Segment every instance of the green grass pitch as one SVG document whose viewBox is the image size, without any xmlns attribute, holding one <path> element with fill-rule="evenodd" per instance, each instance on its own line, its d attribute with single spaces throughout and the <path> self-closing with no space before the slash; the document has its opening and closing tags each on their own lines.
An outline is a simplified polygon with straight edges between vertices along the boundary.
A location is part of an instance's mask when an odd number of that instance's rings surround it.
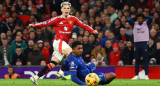
<svg viewBox="0 0 160 86">
<path fill-rule="evenodd" d="M 160 86 L 160 80 L 156 79 L 146 80 L 138 80 L 122 79 L 117 79 L 113 80 L 110 84 L 106 85 L 102 85 L 105 86 Z M 59 79 L 41 79 L 38 81 L 39 85 L 37 86 L 79 86 L 70 80 L 64 80 L 66 81 Z M 29 79 L 0 79 L 0 86 L 34 86 Z"/>
</svg>

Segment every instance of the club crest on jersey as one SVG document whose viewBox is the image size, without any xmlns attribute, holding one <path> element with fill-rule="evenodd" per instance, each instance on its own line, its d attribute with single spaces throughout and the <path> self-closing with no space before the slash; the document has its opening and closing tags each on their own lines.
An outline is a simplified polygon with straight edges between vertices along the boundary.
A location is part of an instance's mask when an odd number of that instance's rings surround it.
<svg viewBox="0 0 160 86">
<path fill-rule="evenodd" d="M 74 68 L 74 62 L 72 60 L 71 64 L 71 68 Z"/>
<path fill-rule="evenodd" d="M 119 56 L 119 54 L 116 54 L 116 56 Z"/>
<path fill-rule="evenodd" d="M 72 24 L 72 21 L 69 21 L 69 24 Z"/>
</svg>

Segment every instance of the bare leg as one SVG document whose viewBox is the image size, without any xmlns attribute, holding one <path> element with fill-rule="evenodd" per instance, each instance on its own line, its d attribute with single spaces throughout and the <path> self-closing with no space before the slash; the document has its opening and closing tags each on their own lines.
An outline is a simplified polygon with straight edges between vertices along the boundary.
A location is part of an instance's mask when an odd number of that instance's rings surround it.
<svg viewBox="0 0 160 86">
<path fill-rule="evenodd" d="M 53 55 L 51 59 L 51 63 L 47 64 L 47 66 L 42 69 L 38 74 L 39 78 L 40 77 L 44 75 L 50 71 L 52 69 L 56 67 L 56 65 L 57 64 L 60 63 L 60 60 L 56 57 Z M 70 53 L 71 51 L 72 53 L 72 49 L 71 48 L 67 48 L 63 50 L 62 49 L 62 54 L 66 55 L 67 57 Z M 53 64 L 53 62 L 54 62 L 54 63 Z M 56 64 L 55 64 L 55 63 L 56 63 Z"/>
<path fill-rule="evenodd" d="M 40 77 L 44 75 L 47 73 L 51 70 L 56 67 L 56 64 L 54 64 L 53 62 L 56 62 L 57 64 L 60 63 L 60 60 L 54 56 L 52 56 L 51 61 L 49 64 L 47 64 L 47 66 L 44 67 L 38 74 L 38 77 Z M 52 61 L 54 61 L 52 62 Z"/>
<path fill-rule="evenodd" d="M 72 51 L 72 48 L 68 47 L 70 48 L 67 48 L 63 50 L 62 51 L 63 55 L 64 54 L 67 58 L 68 56 Z"/>
<path fill-rule="evenodd" d="M 32 77 L 30 77 L 30 80 L 34 83 L 32 84 L 38 85 L 37 80 L 38 82 L 39 77 L 43 76 L 44 75 L 54 68 L 56 67 L 56 65 L 60 63 L 60 59 L 59 61 L 58 57 L 56 57 L 53 55 L 51 59 L 51 61 L 48 65 L 47 63 L 47 66 L 43 67 L 41 71 L 36 75 Z M 64 50 L 62 50 L 62 55 L 64 55 L 68 56 L 70 53 L 71 51 L 72 53 L 72 49 L 70 47 Z M 63 74 L 63 70 L 61 75 L 60 73 L 61 76 L 65 76 Z M 57 54 L 58 54 L 58 53 L 57 52 Z"/>
<path fill-rule="evenodd" d="M 55 68 L 56 64 L 57 64 L 61 61 L 59 59 L 54 56 L 52 56 L 51 61 L 52 62 L 48 64 L 44 67 L 42 69 L 38 74 L 32 77 L 30 77 L 30 81 L 31 80 L 33 84 L 38 85 L 37 80 L 38 82 L 39 77 L 43 76 L 44 75 L 50 71 L 51 69 Z"/>
<path fill-rule="evenodd" d="M 57 78 L 61 78 L 62 80 L 66 80 L 65 75 L 64 77 L 64 72 L 62 72 L 66 70 L 66 69 L 64 65 L 62 63 L 62 65 L 59 71 L 56 75 Z M 63 50 L 62 51 L 62 52 L 65 56 L 66 59 L 71 52 L 72 52 L 72 48 L 68 47 L 70 48 L 67 48 Z"/>
<path fill-rule="evenodd" d="M 106 73 L 104 74 L 106 78 L 106 80 L 105 84 L 109 84 L 112 80 L 116 78 L 116 74 L 114 73 Z"/>
</svg>

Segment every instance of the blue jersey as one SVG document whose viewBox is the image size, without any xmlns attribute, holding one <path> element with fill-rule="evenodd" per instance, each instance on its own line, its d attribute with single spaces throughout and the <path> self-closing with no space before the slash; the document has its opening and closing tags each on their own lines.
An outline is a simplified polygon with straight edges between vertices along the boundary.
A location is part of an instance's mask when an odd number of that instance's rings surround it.
<svg viewBox="0 0 160 86">
<path fill-rule="evenodd" d="M 71 80 L 76 83 L 80 85 L 86 85 L 85 81 L 85 77 L 90 73 L 94 73 L 93 72 L 95 69 L 96 68 L 94 63 L 90 62 L 87 64 L 85 64 L 85 63 L 81 56 L 78 57 L 73 55 L 72 54 L 71 52 L 65 61 L 64 60 L 64 65 L 68 67 L 71 75 Z M 105 77 L 103 73 L 97 73 L 98 77 L 99 75 L 100 80 L 100 84 L 102 84 L 106 81 Z"/>
<path fill-rule="evenodd" d="M 79 57 L 72 55 L 72 54 L 71 52 L 70 54 L 66 60 L 64 61 L 64 65 L 66 65 L 69 69 L 70 72 L 75 71 L 77 72 L 77 76 L 80 80 L 84 82 L 85 81 L 85 77 L 90 73 L 93 71 L 90 71 L 84 61 L 80 55 Z"/>
</svg>

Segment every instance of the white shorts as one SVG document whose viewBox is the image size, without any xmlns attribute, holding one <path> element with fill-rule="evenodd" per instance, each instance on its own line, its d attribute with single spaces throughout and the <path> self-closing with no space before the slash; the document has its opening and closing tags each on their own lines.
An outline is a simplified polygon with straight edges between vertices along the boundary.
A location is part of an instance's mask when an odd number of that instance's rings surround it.
<svg viewBox="0 0 160 86">
<path fill-rule="evenodd" d="M 70 46 L 64 41 L 60 39 L 56 40 L 54 40 L 53 45 L 54 51 L 52 55 L 53 55 L 61 61 L 64 56 L 64 54 L 62 54 L 62 51 L 68 48 L 70 48 Z"/>
</svg>

